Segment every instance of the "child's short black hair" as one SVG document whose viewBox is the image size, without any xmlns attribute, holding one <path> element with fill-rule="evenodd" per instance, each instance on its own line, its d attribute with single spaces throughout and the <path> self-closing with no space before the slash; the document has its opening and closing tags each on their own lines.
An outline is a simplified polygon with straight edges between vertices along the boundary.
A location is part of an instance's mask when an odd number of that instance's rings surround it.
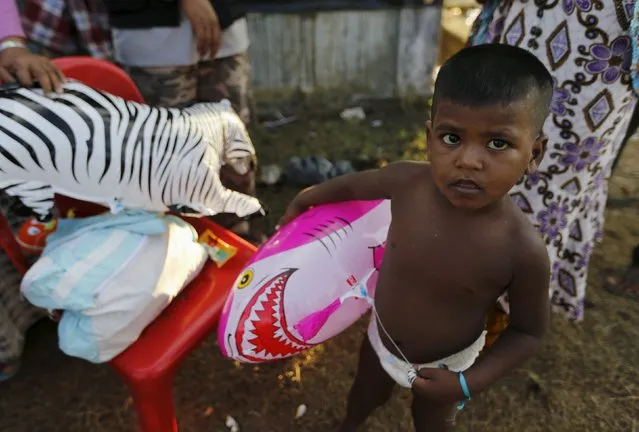
<svg viewBox="0 0 639 432">
<path fill-rule="evenodd" d="M 485 106 L 497 104 L 505 105 L 522 100 L 533 93 L 535 98 L 533 110 L 533 118 L 540 131 L 548 114 L 553 92 L 553 80 L 547 68 L 532 54 L 524 49 L 503 44 L 487 44 L 466 48 L 460 51 L 443 64 L 437 76 L 432 103 L 431 118 L 434 118 L 439 100 L 448 100 L 468 106 Z"/>
</svg>

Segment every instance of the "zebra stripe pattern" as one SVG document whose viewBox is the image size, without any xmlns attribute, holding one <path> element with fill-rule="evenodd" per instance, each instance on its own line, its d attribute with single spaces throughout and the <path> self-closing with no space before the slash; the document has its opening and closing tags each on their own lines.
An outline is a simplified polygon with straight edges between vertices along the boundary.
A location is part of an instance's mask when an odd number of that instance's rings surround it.
<svg viewBox="0 0 639 432">
<path fill-rule="evenodd" d="M 160 212 L 176 210 L 184 214 L 206 216 L 222 213 L 233 213 L 241 217 L 264 213 L 258 199 L 224 188 L 219 178 L 220 166 L 237 158 L 254 157 L 255 151 L 245 126 L 226 100 L 220 103 L 201 103 L 185 109 L 159 108 L 133 102 L 91 88 L 78 82 L 66 83 L 62 94 L 46 97 L 41 91 L 12 86 L 0 87 L 0 189 L 20 198 L 22 202 L 43 217 L 50 215 L 55 193 L 104 205 L 116 212 L 125 207 Z"/>
</svg>

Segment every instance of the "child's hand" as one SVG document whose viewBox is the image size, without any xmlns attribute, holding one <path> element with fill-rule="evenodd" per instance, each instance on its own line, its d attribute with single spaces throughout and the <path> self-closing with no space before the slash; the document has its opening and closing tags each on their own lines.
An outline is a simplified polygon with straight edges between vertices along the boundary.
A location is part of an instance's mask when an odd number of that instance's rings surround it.
<svg viewBox="0 0 639 432">
<path fill-rule="evenodd" d="M 434 368 L 425 368 L 418 371 L 418 376 L 413 384 L 412 389 L 415 394 L 423 398 L 434 400 L 444 403 L 451 403 L 458 402 L 465 399 L 459 380 L 458 375 L 446 369 Z"/>
<path fill-rule="evenodd" d="M 279 221 L 275 228 L 276 230 L 280 230 L 279 229 L 304 212 L 307 209 L 295 198 L 289 205 L 286 210 L 284 214 Z"/>
</svg>

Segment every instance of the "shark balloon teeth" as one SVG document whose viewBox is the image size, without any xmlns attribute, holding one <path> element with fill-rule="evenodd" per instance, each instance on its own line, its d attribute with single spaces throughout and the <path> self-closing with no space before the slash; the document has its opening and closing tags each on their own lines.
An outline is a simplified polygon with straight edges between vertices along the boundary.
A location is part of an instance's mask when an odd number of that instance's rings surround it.
<svg viewBox="0 0 639 432">
<path fill-rule="evenodd" d="M 369 309 L 382 258 L 391 217 L 389 200 L 375 201 L 356 201 L 318 206 L 301 215 L 280 230 L 259 250 L 239 275 L 225 305 L 218 329 L 219 346 L 225 356 L 244 363 L 259 363 L 291 357 L 329 339 L 345 330 Z"/>
</svg>

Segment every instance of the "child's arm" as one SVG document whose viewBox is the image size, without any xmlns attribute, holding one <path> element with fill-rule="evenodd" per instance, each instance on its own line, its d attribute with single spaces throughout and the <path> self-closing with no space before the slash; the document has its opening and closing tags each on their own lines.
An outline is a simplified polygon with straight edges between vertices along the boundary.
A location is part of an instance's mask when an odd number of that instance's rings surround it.
<svg viewBox="0 0 639 432">
<path fill-rule="evenodd" d="M 508 288 L 510 311 L 510 322 L 508 327 L 499 337 L 493 346 L 480 356 L 475 364 L 463 373 L 471 396 L 480 392 L 524 362 L 536 351 L 549 325 L 549 261 L 545 246 L 537 237 L 533 242 L 526 242 L 521 249 L 523 254 L 515 264 L 513 278 Z M 422 397 L 445 403 L 452 403 L 466 398 L 458 374 L 439 368 L 423 368 L 418 373 L 418 378 L 414 381 L 413 390 Z"/>
<path fill-rule="evenodd" d="M 419 164 L 411 162 L 396 162 L 382 168 L 346 174 L 303 190 L 297 195 L 288 207 L 278 225 L 282 226 L 311 207 L 328 203 L 356 200 L 366 200 L 389 199 L 396 188 Z"/>
<path fill-rule="evenodd" d="M 499 337 L 493 346 L 488 349 L 469 370 L 464 373 L 471 393 L 483 391 L 490 385 L 517 367 L 534 354 L 549 326 L 550 307 L 549 302 L 549 258 L 544 244 L 539 238 L 535 238 L 533 242 L 528 242 L 528 247 L 522 247 L 522 253 L 515 264 L 513 278 L 508 287 L 508 295 L 510 310 L 510 322 L 507 328 Z"/>
</svg>

